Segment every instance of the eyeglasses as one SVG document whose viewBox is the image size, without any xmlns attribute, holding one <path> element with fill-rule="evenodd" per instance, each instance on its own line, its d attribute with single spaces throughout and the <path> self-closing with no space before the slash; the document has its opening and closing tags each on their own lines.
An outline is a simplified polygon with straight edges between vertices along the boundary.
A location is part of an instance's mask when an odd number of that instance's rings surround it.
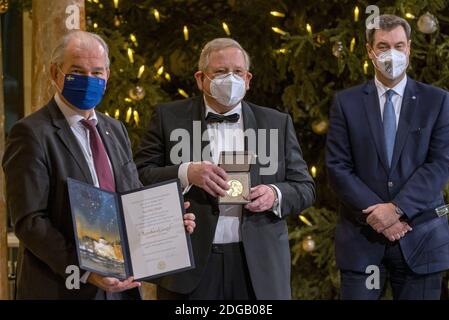
<svg viewBox="0 0 449 320">
<path fill-rule="evenodd" d="M 246 75 L 247 71 L 243 70 L 230 71 L 224 70 L 219 70 L 208 74 L 212 75 L 211 76 L 210 79 L 214 79 L 216 78 L 221 79 L 219 78 L 224 78 L 230 74 L 231 73 L 242 78 Z M 202 72 L 207 75 L 207 74 L 206 72 Z"/>
</svg>

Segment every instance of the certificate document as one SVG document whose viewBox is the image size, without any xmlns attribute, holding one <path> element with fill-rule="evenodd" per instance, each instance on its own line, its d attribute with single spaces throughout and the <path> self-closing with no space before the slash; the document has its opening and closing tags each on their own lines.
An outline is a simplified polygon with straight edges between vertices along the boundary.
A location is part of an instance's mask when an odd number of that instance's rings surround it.
<svg viewBox="0 0 449 320">
<path fill-rule="evenodd" d="M 191 246 L 190 237 L 185 230 L 183 216 L 185 212 L 181 190 L 178 179 L 164 182 L 124 193 L 114 193 L 100 189 L 88 184 L 69 178 L 68 183 L 69 195 L 79 262 L 80 268 L 106 276 L 116 277 L 122 280 L 132 275 L 135 280 L 147 280 L 194 268 L 194 263 Z"/>
</svg>

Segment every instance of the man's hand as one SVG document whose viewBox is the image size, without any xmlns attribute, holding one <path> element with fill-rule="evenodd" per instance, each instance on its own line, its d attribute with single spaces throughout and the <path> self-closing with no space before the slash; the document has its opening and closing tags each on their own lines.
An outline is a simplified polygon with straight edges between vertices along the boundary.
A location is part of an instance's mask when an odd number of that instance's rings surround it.
<svg viewBox="0 0 449 320">
<path fill-rule="evenodd" d="M 185 213 L 183 217 L 184 221 L 184 225 L 189 234 L 193 233 L 194 229 L 195 229 L 196 225 L 194 221 L 195 219 L 195 215 L 192 213 Z M 184 201 L 184 208 L 187 209 L 190 207 L 190 202 L 186 201 L 185 203 Z"/>
<path fill-rule="evenodd" d="M 192 163 L 188 166 L 187 175 L 189 183 L 197 186 L 201 188 L 211 195 L 215 197 L 220 196 L 225 196 L 229 186 L 227 183 L 227 176 L 226 171 L 216 165 L 211 163 L 207 161 L 204 161 L 200 163 Z"/>
<path fill-rule="evenodd" d="M 267 185 L 258 185 L 258 186 L 251 188 L 249 198 L 252 201 L 245 206 L 246 209 L 253 212 L 261 212 L 271 210 L 273 206 L 276 197 L 274 189 Z"/>
<path fill-rule="evenodd" d="M 375 230 L 379 233 L 383 232 L 386 229 L 391 226 L 398 221 L 400 217 L 396 212 L 394 204 L 390 203 L 380 203 L 382 204 L 377 204 L 369 207 L 362 211 L 366 214 L 369 214 L 366 220 L 369 225 Z"/>
<path fill-rule="evenodd" d="M 111 277 L 104 277 L 95 273 L 91 273 L 88 278 L 87 282 L 109 293 L 120 292 L 135 288 L 141 286 L 141 282 L 137 282 L 133 281 L 133 277 L 130 277 L 124 281 L 120 281 L 119 279 Z"/>
<path fill-rule="evenodd" d="M 412 229 L 408 224 L 408 223 L 400 221 L 395 222 L 393 225 L 386 229 L 382 232 L 383 234 L 388 240 L 393 241 L 399 240 L 400 238 L 404 237 L 407 232 L 412 231 Z"/>
</svg>

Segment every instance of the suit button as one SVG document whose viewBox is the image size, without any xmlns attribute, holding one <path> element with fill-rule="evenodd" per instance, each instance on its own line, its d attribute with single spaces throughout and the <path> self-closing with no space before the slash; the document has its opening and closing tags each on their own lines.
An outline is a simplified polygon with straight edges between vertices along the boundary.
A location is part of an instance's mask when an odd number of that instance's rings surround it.
<svg viewBox="0 0 449 320">
<path fill-rule="evenodd" d="M 393 182 L 389 181 L 388 183 L 388 187 L 391 188 L 394 186 Z"/>
</svg>

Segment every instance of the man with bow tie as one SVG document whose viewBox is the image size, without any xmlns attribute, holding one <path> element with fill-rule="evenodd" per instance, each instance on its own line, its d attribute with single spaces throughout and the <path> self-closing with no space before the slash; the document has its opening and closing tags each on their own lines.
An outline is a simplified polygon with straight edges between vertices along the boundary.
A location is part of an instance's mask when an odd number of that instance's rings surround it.
<svg viewBox="0 0 449 320">
<path fill-rule="evenodd" d="M 179 178 L 184 188 L 185 196 L 191 203 L 191 208 L 196 214 L 197 228 L 192 240 L 196 268 L 176 275 L 165 277 L 157 281 L 159 299 L 290 299 L 290 254 L 285 217 L 289 214 L 297 214 L 312 204 L 315 198 L 314 184 L 302 155 L 290 115 L 271 109 L 258 106 L 243 100 L 252 77 L 249 71 L 250 62 L 247 52 L 235 41 L 228 38 L 218 38 L 207 43 L 200 54 L 199 69 L 195 74 L 198 87 L 204 94 L 198 97 L 170 103 L 156 107 L 150 126 L 135 156 L 135 160 L 141 180 L 145 185 L 173 178 Z M 276 150 L 277 168 L 275 173 L 265 174 L 260 160 L 251 165 L 250 173 L 251 187 L 249 197 L 250 202 L 246 205 L 218 204 L 217 197 L 226 195 L 228 188 L 228 174 L 217 165 L 220 151 L 254 151 L 261 153 L 262 141 L 267 150 Z M 189 155 L 190 161 L 177 162 L 173 155 L 178 142 L 175 131 L 183 128 L 188 134 L 188 148 L 179 150 L 183 156 Z M 258 131 L 277 130 L 276 140 L 260 141 Z M 245 134 L 248 130 L 256 132 L 256 140 L 245 142 Z M 204 132 L 209 141 L 202 141 L 199 148 L 194 147 L 198 142 L 197 132 L 202 138 Z"/>
</svg>

